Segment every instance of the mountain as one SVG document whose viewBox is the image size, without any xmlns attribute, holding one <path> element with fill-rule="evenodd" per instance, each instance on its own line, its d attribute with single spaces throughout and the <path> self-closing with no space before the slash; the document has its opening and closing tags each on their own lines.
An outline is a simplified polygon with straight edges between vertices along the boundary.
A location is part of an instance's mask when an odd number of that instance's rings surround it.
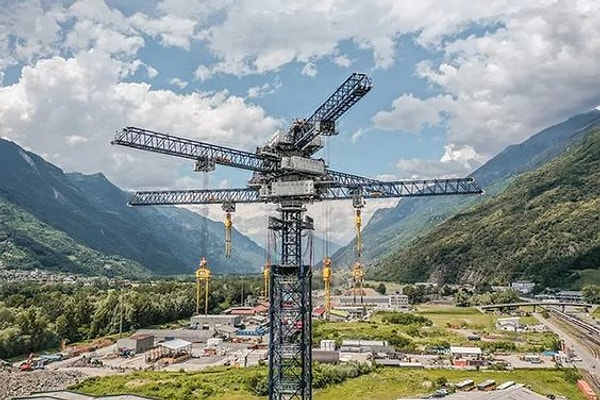
<svg viewBox="0 0 600 400">
<path fill-rule="evenodd" d="M 330 240 L 328 241 L 319 235 L 313 234 L 313 265 L 319 266 L 326 255 L 330 255 L 330 256 L 340 249 L 343 246 Z M 328 254 L 327 254 L 326 250 L 328 246 Z"/>
<path fill-rule="evenodd" d="M 459 213 L 424 236 L 412 242 L 405 248 L 382 259 L 376 270 L 376 276 L 397 281 L 410 282 L 429 280 L 441 283 L 466 283 L 487 282 L 493 284 L 504 284 L 516 278 L 532 279 L 546 286 L 571 287 L 582 274 L 593 272 L 598 276 L 600 264 L 600 127 L 589 132 L 582 141 L 566 150 L 564 154 L 536 170 L 525 173 L 513 180 L 500 195 L 487 198 L 479 204 Z"/>
<path fill-rule="evenodd" d="M 108 256 L 78 243 L 63 232 L 57 230 L 42 222 L 26 211 L 0 197 L 0 268 L 16 268 L 30 270 L 37 269 L 94 276 L 109 275 L 117 275 L 130 278 L 145 276 L 149 275 L 149 271 L 136 262 L 117 256 Z"/>
<path fill-rule="evenodd" d="M 482 201 L 487 197 L 501 192 L 514 177 L 524 172 L 532 170 L 563 154 L 569 146 L 581 140 L 589 130 L 596 126 L 600 126 L 600 110 L 595 110 L 572 117 L 563 122 L 545 129 L 532 136 L 521 144 L 509 146 L 471 174 L 486 192 L 486 196 L 458 196 L 427 198 L 403 198 L 395 207 L 377 210 L 363 230 L 363 259 L 366 265 L 376 265 L 378 260 L 401 248 L 416 237 L 424 234 L 459 211 Z M 353 261 L 355 241 L 351 242 L 333 255 L 333 263 L 351 265 Z"/>
<path fill-rule="evenodd" d="M 127 207 L 127 194 L 111 183 L 101 174 L 90 175 L 68 174 L 34 154 L 24 150 L 12 142 L 0 140 L 0 196 L 5 202 L 28 214 L 46 226 L 65 234 L 74 241 L 99 253 L 131 260 L 155 274 L 190 274 L 197 266 L 202 248 L 203 226 L 207 227 L 207 245 L 209 265 L 213 272 L 220 273 L 259 271 L 264 257 L 262 248 L 238 232 L 233 233 L 233 252 L 231 258 L 225 260 L 223 247 L 224 225 L 204 218 L 200 215 L 184 209 L 169 207 Z"/>
</svg>

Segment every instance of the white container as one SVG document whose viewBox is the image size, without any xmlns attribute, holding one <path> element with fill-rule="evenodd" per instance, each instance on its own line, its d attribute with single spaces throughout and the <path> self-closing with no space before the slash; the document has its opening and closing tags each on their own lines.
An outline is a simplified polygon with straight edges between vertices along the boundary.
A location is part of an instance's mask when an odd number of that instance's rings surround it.
<svg viewBox="0 0 600 400">
<path fill-rule="evenodd" d="M 322 340 L 320 343 L 320 349 L 326 351 L 335 351 L 335 340 Z"/>
</svg>

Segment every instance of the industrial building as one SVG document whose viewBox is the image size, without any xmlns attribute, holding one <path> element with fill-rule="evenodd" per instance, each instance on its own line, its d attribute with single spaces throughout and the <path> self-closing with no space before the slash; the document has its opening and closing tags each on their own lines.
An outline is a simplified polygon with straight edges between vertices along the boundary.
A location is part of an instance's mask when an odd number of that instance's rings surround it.
<svg viewBox="0 0 600 400">
<path fill-rule="evenodd" d="M 345 352 L 368 353 L 394 353 L 394 348 L 389 345 L 387 341 L 369 340 L 343 340 L 339 351 Z"/>
<path fill-rule="evenodd" d="M 410 306 L 407 295 L 397 293 L 389 295 L 374 295 L 356 296 L 352 295 L 332 296 L 332 303 L 336 308 L 355 307 L 360 306 L 383 311 L 404 311 L 410 308 Z"/>
<path fill-rule="evenodd" d="M 340 359 L 339 352 L 335 351 L 322 350 L 318 349 L 312 349 L 312 360 L 316 362 L 325 363 L 338 363 Z"/>
<path fill-rule="evenodd" d="M 516 282 L 511 282 L 511 289 L 519 293 L 524 294 L 528 294 L 532 292 L 535 287 L 535 283 L 534 283 L 530 281 L 514 281 Z"/>
<path fill-rule="evenodd" d="M 116 345 L 118 350 L 129 350 L 139 354 L 144 352 L 151 348 L 155 345 L 155 336 L 150 334 L 136 334 L 128 338 L 118 339 Z"/>
<path fill-rule="evenodd" d="M 450 346 L 450 352 L 452 356 L 452 362 L 455 367 L 464 367 L 475 366 L 480 365 L 482 358 L 482 352 L 481 348 L 477 347 Z"/>
<path fill-rule="evenodd" d="M 459 391 L 445 396 L 444 399 L 449 400 L 549 400 L 546 396 L 536 393 L 520 385 L 512 385 L 504 390 L 496 390 L 482 391 L 478 390 L 464 391 Z M 420 400 L 423 398 L 418 398 L 400 398 L 400 400 Z"/>
<path fill-rule="evenodd" d="M 225 315 L 221 314 L 219 315 L 200 315 L 192 316 L 190 322 L 190 326 L 194 329 L 214 329 L 219 326 L 238 326 L 242 323 L 241 316 L 237 315 Z"/>
<path fill-rule="evenodd" d="M 182 339 L 193 343 L 204 342 L 209 338 L 213 336 L 215 331 L 213 330 L 191 329 L 141 329 L 135 333 L 138 334 L 147 334 L 155 336 L 155 342 L 158 343 L 175 339 Z"/>
<path fill-rule="evenodd" d="M 582 303 L 584 302 L 583 296 L 581 291 L 561 291 L 557 293 L 556 292 L 555 297 L 557 300 L 565 302 Z"/>
</svg>

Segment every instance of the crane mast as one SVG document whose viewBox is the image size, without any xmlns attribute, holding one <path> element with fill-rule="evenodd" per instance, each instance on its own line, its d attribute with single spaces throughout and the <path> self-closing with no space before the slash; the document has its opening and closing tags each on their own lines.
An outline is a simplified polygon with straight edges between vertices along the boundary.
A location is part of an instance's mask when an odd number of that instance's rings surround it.
<svg viewBox="0 0 600 400">
<path fill-rule="evenodd" d="M 112 143 L 133 148 L 192 160 L 196 171 L 211 171 L 217 164 L 254 172 L 246 188 L 203 190 L 138 191 L 128 200 L 131 206 L 167 205 L 220 204 L 226 213 L 226 255 L 231 253 L 231 214 L 234 204 L 253 203 L 273 203 L 277 205 L 277 216 L 269 216 L 268 227 L 279 240 L 279 259 L 271 263 L 266 270 L 270 278 L 265 286 L 270 301 L 269 312 L 270 323 L 269 360 L 269 400 L 312 399 L 312 368 L 311 279 L 313 271 L 309 261 L 303 258 L 303 232 L 314 230 L 314 221 L 306 212 L 305 205 L 320 201 L 434 196 L 483 193 L 471 178 L 440 179 L 386 182 L 336 171 L 328 170 L 324 160 L 311 157 L 322 148 L 322 136 L 337 135 L 336 120 L 372 89 L 371 79 L 364 74 L 354 73 L 335 90 L 310 117 L 293 121 L 287 132 L 278 132 L 267 144 L 257 147 L 255 153 L 192 140 L 135 127 L 126 127 L 117 133 Z M 362 269 L 357 274 L 362 280 Z"/>
</svg>

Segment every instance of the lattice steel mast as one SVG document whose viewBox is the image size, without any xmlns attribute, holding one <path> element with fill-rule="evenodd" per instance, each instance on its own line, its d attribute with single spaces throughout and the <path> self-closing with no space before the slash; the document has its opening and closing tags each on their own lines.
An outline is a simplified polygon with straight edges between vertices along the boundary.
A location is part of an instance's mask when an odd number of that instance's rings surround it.
<svg viewBox="0 0 600 400">
<path fill-rule="evenodd" d="M 294 121 L 287 133 L 277 133 L 270 142 L 253 153 L 196 141 L 129 126 L 118 133 L 112 143 L 130 147 L 195 160 L 195 170 L 206 171 L 218 164 L 254 171 L 247 188 L 214 190 L 148 191 L 136 193 L 130 200 L 129 205 L 160 205 L 207 204 L 234 205 L 240 203 L 277 203 L 279 217 L 269 217 L 269 228 L 278 235 L 280 242 L 280 263 L 270 265 L 269 303 L 270 322 L 269 399 L 312 399 L 311 345 L 312 340 L 311 317 L 311 265 L 302 259 L 302 231 L 313 229 L 313 220 L 305 214 L 305 205 L 318 201 L 363 198 L 390 198 L 482 193 L 472 178 L 385 182 L 373 179 L 329 170 L 322 159 L 311 158 L 322 146 L 322 136 L 337 135 L 335 121 L 372 88 L 371 79 L 365 75 L 354 73 L 309 117 Z"/>
</svg>

